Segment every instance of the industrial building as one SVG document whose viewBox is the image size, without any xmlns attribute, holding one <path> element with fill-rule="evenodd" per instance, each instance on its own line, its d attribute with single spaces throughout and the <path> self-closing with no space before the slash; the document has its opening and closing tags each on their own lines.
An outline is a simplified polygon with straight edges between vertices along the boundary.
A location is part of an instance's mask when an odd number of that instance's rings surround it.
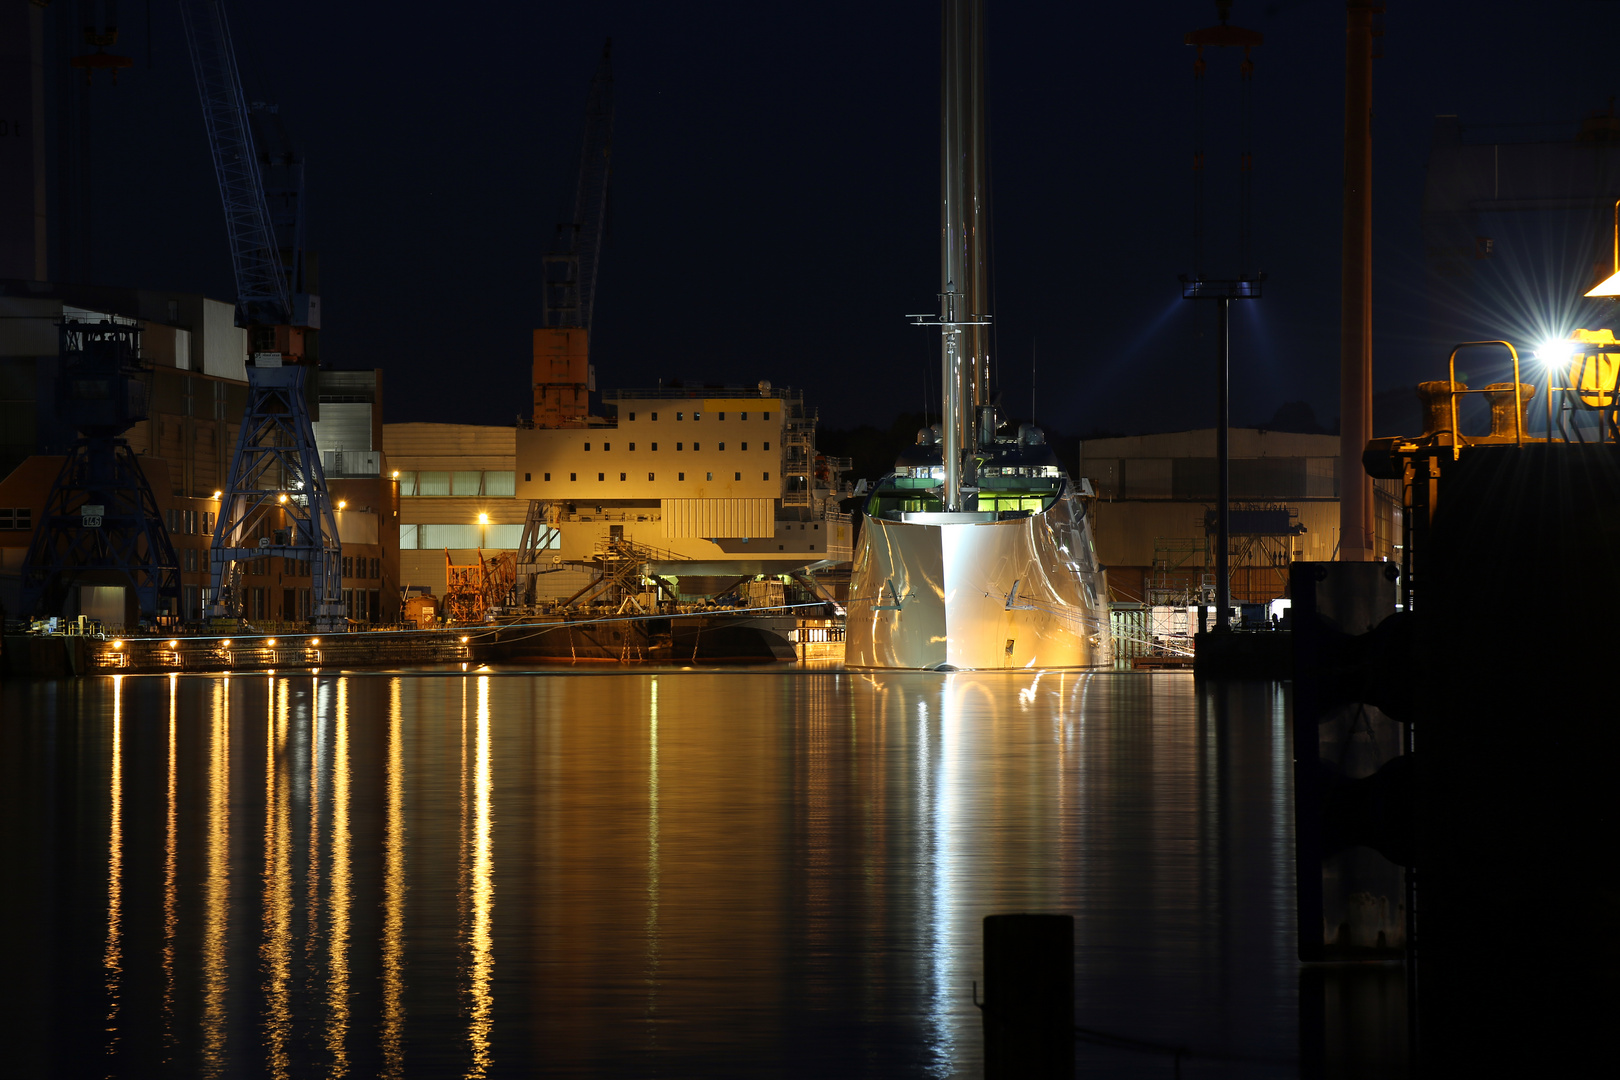
<svg viewBox="0 0 1620 1080">
<path fill-rule="evenodd" d="M 483 554 L 522 550 L 537 601 L 566 598 L 594 579 L 609 548 L 636 553 L 649 572 L 678 595 L 701 596 L 744 577 L 783 575 L 849 559 L 852 539 L 849 521 L 836 512 L 838 473 L 848 462 L 820 457 L 814 449 L 815 415 L 806 412 L 800 392 L 762 385 L 748 388 L 668 388 L 610 391 L 603 395 L 615 415 L 570 427 L 389 424 L 383 429 L 384 448 L 400 489 L 401 582 L 410 590 L 442 594 L 449 565 L 470 565 Z M 526 526 L 534 538 L 524 551 Z"/>
<path fill-rule="evenodd" d="M 247 332 L 234 324 L 234 306 L 196 294 L 0 280 L 0 603 L 8 613 L 18 613 L 24 561 L 51 488 L 77 436 L 57 410 L 58 325 L 65 320 L 122 323 L 141 327 L 141 359 L 149 368 L 145 418 L 123 434 L 158 502 L 179 562 L 180 586 L 168 609 L 179 624 L 200 624 L 209 601 L 209 545 L 246 398 Z M 350 618 L 358 625 L 396 621 L 399 608 L 397 505 L 381 452 L 381 373 L 317 369 L 313 427 L 335 503 L 344 561 L 344 604 Z M 295 561 L 267 558 L 250 563 L 242 582 L 245 618 L 269 628 L 303 622 L 311 607 L 308 569 Z M 121 585 L 88 579 L 74 583 L 61 614 L 87 614 L 110 627 L 133 625 L 132 600 Z"/>
<path fill-rule="evenodd" d="M 1091 440 L 1081 443 L 1081 474 L 1090 478 L 1099 495 L 1094 507 L 1098 551 L 1116 601 L 1165 605 L 1213 603 L 1214 586 L 1214 513 L 1217 486 L 1214 428 L 1189 431 Z M 1339 557 L 1339 437 L 1238 428 L 1230 431 L 1232 519 L 1231 565 L 1233 602 L 1259 602 L 1287 596 L 1288 564 L 1296 560 L 1327 561 Z M 1376 559 L 1399 560 L 1401 497 L 1398 482 L 1382 480 L 1375 485 Z"/>
</svg>

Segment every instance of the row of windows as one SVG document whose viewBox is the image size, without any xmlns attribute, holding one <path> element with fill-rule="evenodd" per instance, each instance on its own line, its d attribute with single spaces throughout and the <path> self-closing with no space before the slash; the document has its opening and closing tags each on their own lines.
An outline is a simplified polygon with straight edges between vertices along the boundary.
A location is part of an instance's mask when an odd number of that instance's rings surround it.
<svg viewBox="0 0 1620 1080">
<path fill-rule="evenodd" d="M 686 478 L 686 472 L 677 472 L 677 482 L 684 482 Z M 570 482 L 578 482 L 578 474 L 572 472 L 568 474 Z M 551 472 L 542 473 L 544 482 L 551 482 L 552 476 Z M 629 475 L 625 472 L 619 472 L 619 478 L 621 482 L 627 481 Z M 714 472 L 705 472 L 706 481 L 714 481 Z M 605 482 L 606 473 L 598 472 L 598 482 Z M 738 471 L 734 473 L 734 481 L 741 481 L 742 473 Z M 655 481 L 655 473 L 650 471 L 647 475 L 650 482 Z M 762 472 L 762 481 L 769 481 L 769 472 Z M 525 482 L 532 482 L 532 473 L 525 473 Z"/>
<path fill-rule="evenodd" d="M 32 530 L 31 508 L 7 508 L 0 510 L 0 530 Z"/>
<path fill-rule="evenodd" d="M 515 472 L 502 470 L 460 470 L 456 471 L 400 471 L 398 478 L 401 496 L 431 497 L 440 496 L 501 496 L 510 497 L 515 495 Z"/>
<path fill-rule="evenodd" d="M 464 550 L 479 549 L 496 550 L 517 549 L 521 544 L 523 524 L 401 524 L 401 548 L 407 550 L 459 549 Z M 543 531 L 539 546 L 543 548 L 559 548 L 561 544 L 560 534 L 554 528 Z"/>
<path fill-rule="evenodd" d="M 213 512 L 192 510 L 170 509 L 165 512 L 165 523 L 170 534 L 175 535 L 212 535 L 217 515 Z"/>
<path fill-rule="evenodd" d="M 602 451 L 607 452 L 611 451 L 611 443 L 605 442 L 601 444 Z M 676 451 L 684 451 L 684 442 L 676 442 Z M 584 442 L 583 449 L 587 452 L 591 451 L 592 447 L 590 442 Z M 748 450 L 748 443 L 745 441 L 740 443 L 740 448 L 743 452 Z M 726 450 L 726 443 L 722 441 L 718 443 L 718 450 L 722 451 Z M 762 445 L 765 451 L 770 451 L 770 441 L 764 441 Z M 627 449 L 633 453 L 636 449 L 635 442 L 630 442 Z M 650 451 L 658 451 L 658 443 L 654 442 L 650 444 Z M 694 442 L 692 447 L 693 451 L 700 451 L 700 443 Z"/>
<path fill-rule="evenodd" d="M 768 410 L 759 414 L 762 420 L 767 421 L 771 420 L 771 414 Z M 675 421 L 681 421 L 685 419 L 685 413 L 677 411 L 675 415 Z M 746 422 L 749 418 L 749 412 L 744 411 L 739 414 L 739 419 Z M 691 419 L 700 422 L 702 413 L 693 411 Z M 720 421 L 726 421 L 726 412 L 719 411 L 716 418 Z M 658 414 L 655 410 L 649 414 L 650 421 L 658 421 Z M 634 422 L 637 418 L 637 412 L 630 411 L 627 418 Z"/>
<path fill-rule="evenodd" d="M 345 556 L 342 560 L 342 574 L 344 578 L 358 577 L 375 579 L 380 577 L 380 559 L 368 557 L 351 557 Z"/>
</svg>

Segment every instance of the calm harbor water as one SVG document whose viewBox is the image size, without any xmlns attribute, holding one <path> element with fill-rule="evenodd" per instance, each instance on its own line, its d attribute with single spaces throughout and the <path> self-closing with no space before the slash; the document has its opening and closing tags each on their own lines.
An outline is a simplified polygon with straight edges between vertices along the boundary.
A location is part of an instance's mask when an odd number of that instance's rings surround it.
<svg viewBox="0 0 1620 1080">
<path fill-rule="evenodd" d="M 1290 764 L 1284 684 L 1197 685 L 1184 674 L 871 674 L 777 667 L 770 670 L 499 671 L 88 678 L 0 685 L 0 812 L 9 1067 L 29 1076 L 982 1076 L 983 1033 L 971 986 L 982 977 L 981 918 L 997 911 L 1042 910 L 1075 915 L 1077 1021 L 1088 1028 L 1248 1059 L 1188 1058 L 1182 1076 L 1297 1076 L 1299 971 L 1294 959 Z M 1166 1055 L 1078 1045 L 1082 1074 L 1170 1077 Z"/>
</svg>

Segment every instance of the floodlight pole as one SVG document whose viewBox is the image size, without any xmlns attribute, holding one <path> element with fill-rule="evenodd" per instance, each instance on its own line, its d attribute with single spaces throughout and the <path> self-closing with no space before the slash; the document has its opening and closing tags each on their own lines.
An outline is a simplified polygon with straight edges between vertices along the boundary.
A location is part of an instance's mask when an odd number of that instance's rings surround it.
<svg viewBox="0 0 1620 1080">
<path fill-rule="evenodd" d="M 1229 303 L 1233 300 L 1258 300 L 1261 296 L 1261 287 L 1266 275 L 1262 272 L 1254 278 L 1214 280 L 1182 275 L 1183 299 L 1204 299 L 1216 301 L 1218 313 L 1216 383 L 1217 410 L 1216 439 L 1217 480 L 1216 621 L 1215 630 L 1220 633 L 1230 628 L 1228 614 L 1231 604 L 1230 581 L 1229 388 Z"/>
</svg>

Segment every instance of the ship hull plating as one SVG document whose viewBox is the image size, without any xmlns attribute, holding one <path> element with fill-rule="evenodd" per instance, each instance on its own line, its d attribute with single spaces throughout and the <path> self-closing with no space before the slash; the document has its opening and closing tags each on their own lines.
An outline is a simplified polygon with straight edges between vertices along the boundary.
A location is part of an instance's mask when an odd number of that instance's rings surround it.
<svg viewBox="0 0 1620 1080">
<path fill-rule="evenodd" d="M 851 667 L 941 670 L 1095 667 L 1112 661 L 1103 572 L 1096 562 L 1090 529 L 1079 499 L 1059 497 L 1047 511 L 1011 520 L 973 520 L 974 514 L 906 514 L 903 519 L 866 518 L 856 553 L 846 625 L 846 664 Z"/>
</svg>

